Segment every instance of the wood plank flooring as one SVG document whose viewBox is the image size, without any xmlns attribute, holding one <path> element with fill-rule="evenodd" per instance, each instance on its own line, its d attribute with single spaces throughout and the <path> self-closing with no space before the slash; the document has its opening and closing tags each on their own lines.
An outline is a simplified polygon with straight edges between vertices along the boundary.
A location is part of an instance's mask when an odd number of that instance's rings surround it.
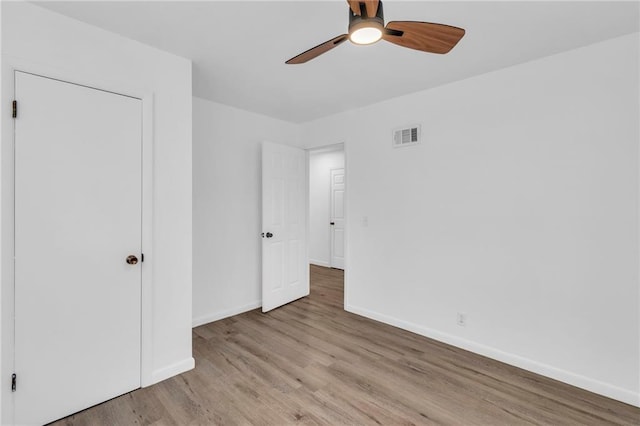
<svg viewBox="0 0 640 426">
<path fill-rule="evenodd" d="M 540 425 L 640 425 L 640 409 L 377 322 L 343 311 L 342 271 L 311 266 L 312 295 L 266 314 L 256 310 L 196 328 L 193 332 L 193 346 L 196 369 L 148 388 L 135 391 L 59 421 L 57 425 L 283 425 L 296 424 L 319 425 Z"/>
</svg>

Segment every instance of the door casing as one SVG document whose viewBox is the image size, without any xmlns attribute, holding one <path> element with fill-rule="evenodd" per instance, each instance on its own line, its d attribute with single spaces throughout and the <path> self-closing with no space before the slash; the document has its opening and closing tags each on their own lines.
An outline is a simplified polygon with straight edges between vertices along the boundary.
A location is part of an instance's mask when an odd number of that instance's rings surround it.
<svg viewBox="0 0 640 426">
<path fill-rule="evenodd" d="M 311 148 L 306 148 L 307 154 L 306 158 L 307 164 L 307 171 L 310 171 L 310 152 L 317 152 L 343 151 L 344 155 L 344 162 L 343 166 L 345 178 L 344 213 L 345 228 L 344 243 L 344 279 L 343 283 L 344 295 L 344 307 L 345 311 L 349 307 L 348 298 L 349 266 L 348 265 L 350 256 L 349 251 L 349 217 L 348 208 L 349 202 L 348 200 L 350 191 L 346 189 L 348 178 L 348 156 L 347 152 L 348 138 L 339 142 L 325 145 L 321 145 Z M 307 224 L 310 225 L 310 204 L 309 191 L 307 191 Z M 309 187 L 310 176 L 307 172 L 307 188 Z M 310 245 L 310 239 L 307 244 Z"/>
</svg>

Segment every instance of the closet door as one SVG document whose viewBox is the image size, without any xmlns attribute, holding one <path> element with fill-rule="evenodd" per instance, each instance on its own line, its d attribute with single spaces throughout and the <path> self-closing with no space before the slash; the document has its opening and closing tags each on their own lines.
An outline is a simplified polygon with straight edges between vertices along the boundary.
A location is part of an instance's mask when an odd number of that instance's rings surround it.
<svg viewBox="0 0 640 426">
<path fill-rule="evenodd" d="M 48 423 L 137 388 L 140 384 L 141 294 L 141 133 L 142 129 L 141 100 L 117 94 L 21 72 L 15 72 L 15 85 L 18 113 L 15 122 L 15 371 L 16 375 L 15 408 L 15 424 L 26 425 Z"/>
</svg>

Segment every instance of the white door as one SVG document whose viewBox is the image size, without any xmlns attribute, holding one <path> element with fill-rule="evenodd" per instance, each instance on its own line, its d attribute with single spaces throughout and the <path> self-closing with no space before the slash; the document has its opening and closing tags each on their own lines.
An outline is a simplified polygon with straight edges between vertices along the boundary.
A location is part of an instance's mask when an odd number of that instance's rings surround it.
<svg viewBox="0 0 640 426">
<path fill-rule="evenodd" d="M 307 185 L 306 154 L 303 150 L 287 146 L 264 142 L 262 148 L 262 268 L 263 275 L 262 286 L 262 311 L 266 312 L 309 294 L 309 276 L 307 246 Z"/>
<path fill-rule="evenodd" d="M 331 267 L 340 269 L 344 269 L 345 233 L 344 201 L 345 189 L 345 176 L 344 169 L 331 169 L 331 191 L 330 212 L 331 216 L 330 220 L 331 246 Z"/>
<path fill-rule="evenodd" d="M 21 425 L 44 424 L 140 387 L 141 289 L 141 264 L 128 264 L 127 256 L 141 257 L 141 100 L 16 71 L 15 84 L 18 112 L 15 122 L 15 371 L 17 378 L 15 397 L 15 423 Z"/>
</svg>

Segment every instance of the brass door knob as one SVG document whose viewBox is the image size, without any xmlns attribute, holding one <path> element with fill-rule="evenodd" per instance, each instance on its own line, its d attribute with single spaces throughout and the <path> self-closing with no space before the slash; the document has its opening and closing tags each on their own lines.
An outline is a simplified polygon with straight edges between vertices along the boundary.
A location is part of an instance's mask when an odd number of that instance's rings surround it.
<svg viewBox="0 0 640 426">
<path fill-rule="evenodd" d="M 132 265 L 136 265 L 138 262 L 138 258 L 134 255 L 129 255 L 126 259 L 126 263 Z"/>
</svg>

